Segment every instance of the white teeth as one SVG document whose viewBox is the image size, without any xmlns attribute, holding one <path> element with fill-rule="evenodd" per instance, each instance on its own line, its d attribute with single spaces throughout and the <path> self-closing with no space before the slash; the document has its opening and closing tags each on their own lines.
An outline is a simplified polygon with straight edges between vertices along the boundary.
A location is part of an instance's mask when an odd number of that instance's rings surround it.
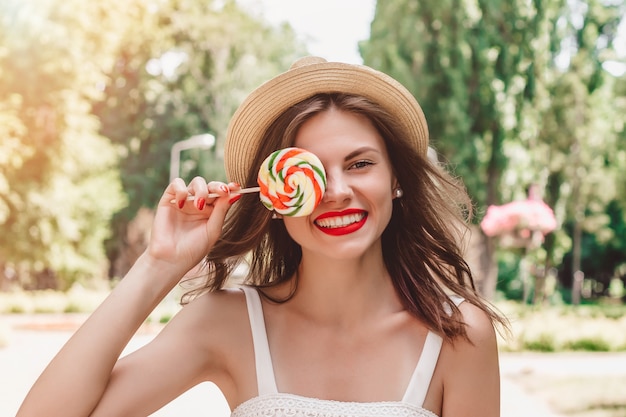
<svg viewBox="0 0 626 417">
<path fill-rule="evenodd" d="M 361 221 L 365 217 L 365 213 L 357 213 L 359 214 L 354 214 L 343 216 L 322 219 L 315 221 L 319 226 L 325 228 L 335 228 L 344 227 L 349 225 Z"/>
</svg>

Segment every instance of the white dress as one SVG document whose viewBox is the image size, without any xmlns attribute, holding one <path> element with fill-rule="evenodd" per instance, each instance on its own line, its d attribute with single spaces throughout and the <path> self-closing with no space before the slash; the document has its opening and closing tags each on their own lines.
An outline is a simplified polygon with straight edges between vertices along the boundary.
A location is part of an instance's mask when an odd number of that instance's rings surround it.
<svg viewBox="0 0 626 417">
<path fill-rule="evenodd" d="M 423 350 L 404 395 L 401 401 L 371 402 L 348 402 L 325 400 L 278 392 L 275 380 L 260 297 L 255 288 L 243 286 L 245 294 L 253 338 L 258 388 L 258 396 L 243 402 L 232 412 L 231 417 L 379 417 L 383 416 L 412 417 L 438 417 L 434 413 L 422 407 L 438 359 L 443 339 L 432 331 L 428 333 Z"/>
</svg>

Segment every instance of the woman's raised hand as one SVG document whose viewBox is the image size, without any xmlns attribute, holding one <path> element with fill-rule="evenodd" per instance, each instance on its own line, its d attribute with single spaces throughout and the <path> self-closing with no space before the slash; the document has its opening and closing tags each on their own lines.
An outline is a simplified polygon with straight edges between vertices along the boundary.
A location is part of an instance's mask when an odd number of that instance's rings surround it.
<svg viewBox="0 0 626 417">
<path fill-rule="evenodd" d="M 178 178 L 171 182 L 160 199 L 154 221 L 147 253 L 153 260 L 163 262 L 183 274 L 198 264 L 216 242 L 220 235 L 225 217 L 231 204 L 236 201 L 238 195 L 230 193 L 241 188 L 235 183 L 226 184 L 221 182 L 206 182 L 202 177 L 196 177 L 187 186 L 182 179 Z M 220 195 L 218 197 L 208 197 L 209 193 Z M 195 199 L 187 199 L 190 194 Z"/>
<path fill-rule="evenodd" d="M 31 389 L 18 412 L 18 417 L 45 416 L 119 415 L 114 410 L 131 409 L 135 406 L 132 396 L 111 394 L 113 398 L 107 396 L 106 391 L 116 392 L 127 391 L 126 386 L 142 380 L 141 374 L 145 375 L 145 362 L 129 360 L 117 373 L 114 369 L 118 359 L 131 338 L 150 313 L 187 272 L 197 265 L 219 238 L 224 220 L 229 207 L 238 197 L 230 192 L 240 189 L 239 185 L 216 182 L 207 183 L 203 178 L 195 178 L 188 186 L 180 179 L 176 179 L 168 186 L 159 202 L 147 250 L 143 254 L 105 300 L 65 345 L 51 362 Z M 142 389 L 158 391 L 159 382 L 144 380 Z M 217 197 L 208 198 L 208 192 L 214 193 Z M 145 353 L 137 357 L 149 357 L 150 353 Z M 190 193 L 195 199 L 186 200 Z"/>
</svg>

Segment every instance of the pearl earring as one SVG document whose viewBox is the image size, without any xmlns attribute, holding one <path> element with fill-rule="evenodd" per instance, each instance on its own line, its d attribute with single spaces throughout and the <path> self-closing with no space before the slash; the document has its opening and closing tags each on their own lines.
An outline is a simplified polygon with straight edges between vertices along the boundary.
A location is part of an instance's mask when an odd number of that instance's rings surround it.
<svg viewBox="0 0 626 417">
<path fill-rule="evenodd" d="M 398 187 L 399 188 L 394 189 L 394 196 L 397 198 L 401 198 L 403 195 L 403 191 L 402 189 Z"/>
</svg>

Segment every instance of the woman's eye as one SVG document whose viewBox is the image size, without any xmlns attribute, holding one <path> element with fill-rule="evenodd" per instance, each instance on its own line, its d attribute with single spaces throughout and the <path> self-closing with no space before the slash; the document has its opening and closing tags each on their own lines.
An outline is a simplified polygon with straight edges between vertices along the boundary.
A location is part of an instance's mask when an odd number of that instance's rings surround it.
<svg viewBox="0 0 626 417">
<path fill-rule="evenodd" d="M 360 169 L 365 168 L 373 164 L 371 161 L 363 160 L 353 163 L 350 167 L 352 169 Z"/>
</svg>

